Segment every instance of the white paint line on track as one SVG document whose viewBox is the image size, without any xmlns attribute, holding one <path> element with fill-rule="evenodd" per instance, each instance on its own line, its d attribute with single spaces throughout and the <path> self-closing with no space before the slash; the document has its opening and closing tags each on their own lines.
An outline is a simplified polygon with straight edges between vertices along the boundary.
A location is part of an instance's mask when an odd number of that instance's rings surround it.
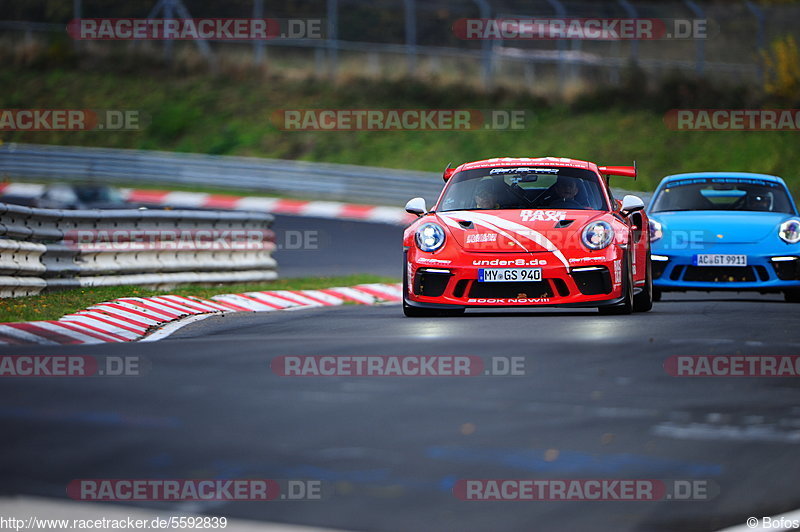
<svg viewBox="0 0 800 532">
<path fill-rule="evenodd" d="M 141 342 L 151 342 L 160 340 L 168 337 L 184 327 L 196 322 L 201 321 L 212 316 L 220 316 L 225 315 L 222 313 L 209 313 L 189 316 L 169 323 L 158 329 L 151 334 L 138 341 Z"/>
<path fill-rule="evenodd" d="M 651 430 L 652 434 L 659 436 L 685 440 L 709 440 L 773 442 L 795 444 L 800 443 L 800 430 L 786 431 L 778 430 L 775 426 L 753 427 L 746 427 L 731 425 L 717 425 L 706 423 L 691 423 L 685 424 L 670 422 L 665 422 L 654 426 Z"/>
<path fill-rule="evenodd" d="M 48 528 L 55 530 L 78 530 L 71 525 L 76 520 L 97 520 L 101 519 L 126 521 L 129 517 L 133 520 L 144 520 L 150 523 L 156 518 L 168 520 L 172 516 L 188 516 L 192 514 L 176 509 L 157 510 L 105 503 L 88 502 L 23 496 L 0 498 L 0 515 L 7 519 L 14 518 L 23 521 L 26 526 L 29 519 L 69 520 L 70 524 L 65 528 L 54 526 Z M 228 518 L 225 532 L 345 532 L 315 527 L 234 519 Z M 35 526 L 34 530 L 44 528 Z M 213 517 L 212 513 L 207 517 Z"/>
</svg>

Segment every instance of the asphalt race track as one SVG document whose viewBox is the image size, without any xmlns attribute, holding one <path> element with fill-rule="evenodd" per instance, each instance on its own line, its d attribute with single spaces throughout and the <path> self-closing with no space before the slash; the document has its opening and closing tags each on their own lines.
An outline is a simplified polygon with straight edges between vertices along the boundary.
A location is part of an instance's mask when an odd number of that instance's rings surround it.
<svg viewBox="0 0 800 532">
<path fill-rule="evenodd" d="M 344 220 L 276 215 L 273 227 L 277 249 L 274 253 L 279 269 L 279 275 L 284 278 L 323 276 L 335 276 L 355 274 L 371 274 L 392 277 L 400 279 L 402 275 L 402 242 L 403 228 L 399 226 Z"/>
<path fill-rule="evenodd" d="M 320 501 L 150 504 L 153 508 L 186 510 L 233 517 L 365 531 L 708 531 L 800 507 L 797 463 L 800 423 L 797 380 L 789 378 L 681 378 L 668 375 L 662 364 L 673 355 L 798 355 L 797 307 L 777 297 L 743 294 L 667 295 L 650 313 L 605 318 L 592 310 L 540 310 L 533 312 L 469 312 L 463 318 L 405 319 L 398 305 L 335 308 L 211 317 L 159 342 L 71 347 L 2 349 L 1 354 L 70 354 L 141 357 L 149 369 L 139 377 L 4 379 L 0 388 L 2 492 L 65 498 L 65 485 L 79 478 L 305 478 L 322 480 L 327 495 Z M 451 491 L 456 480 L 494 478 L 701 480 L 715 496 L 709 500 L 550 502 L 460 501 Z M 428 377 L 281 377 L 271 371 L 270 362 L 280 355 L 462 355 L 524 357 L 524 376 Z M 323 258 L 333 257 L 342 274 L 363 263 L 365 272 L 398 275 L 401 228 L 354 223 L 354 230 L 343 240 L 318 249 L 310 265 L 286 252 L 279 259 L 288 276 L 318 274 Z M 294 228 L 337 234 L 340 222 L 287 218 Z"/>
</svg>

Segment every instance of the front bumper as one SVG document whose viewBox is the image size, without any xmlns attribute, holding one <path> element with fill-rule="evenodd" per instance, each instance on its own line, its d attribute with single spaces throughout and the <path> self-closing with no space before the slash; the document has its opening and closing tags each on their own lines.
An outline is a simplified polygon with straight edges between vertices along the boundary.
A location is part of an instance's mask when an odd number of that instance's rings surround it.
<svg viewBox="0 0 800 532">
<path fill-rule="evenodd" d="M 752 247 L 731 246 L 719 246 L 690 253 L 663 252 L 654 247 L 653 252 L 653 285 L 663 291 L 682 291 L 693 290 L 708 291 L 717 290 L 775 292 L 792 288 L 800 288 L 800 251 L 775 250 L 765 254 L 762 249 L 756 254 Z M 726 254 L 747 255 L 747 266 L 694 266 L 694 260 L 696 253 Z"/>
<path fill-rule="evenodd" d="M 553 254 L 548 252 L 503 254 L 461 252 L 456 260 L 431 259 L 430 254 L 418 253 L 408 257 L 405 300 L 408 305 L 428 308 L 503 307 L 537 307 L 541 306 L 594 307 L 618 304 L 622 299 L 622 266 L 621 253 L 614 249 L 606 249 L 591 256 L 591 261 L 582 256 L 579 261 L 565 264 Z M 542 268 L 542 281 L 479 283 L 479 268 L 513 268 L 518 267 Z"/>
</svg>

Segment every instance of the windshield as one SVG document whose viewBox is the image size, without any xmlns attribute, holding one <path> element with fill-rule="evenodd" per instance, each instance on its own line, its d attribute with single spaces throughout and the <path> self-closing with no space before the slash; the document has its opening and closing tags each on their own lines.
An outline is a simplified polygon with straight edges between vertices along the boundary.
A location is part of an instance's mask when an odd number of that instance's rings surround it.
<svg viewBox="0 0 800 532">
<path fill-rule="evenodd" d="M 695 178 L 670 182 L 663 188 L 654 201 L 652 212 L 671 211 L 704 210 L 739 211 L 759 211 L 789 213 L 795 213 L 791 200 L 783 187 L 778 183 L 759 179 L 745 178 Z"/>
<path fill-rule="evenodd" d="M 100 202 L 121 202 L 122 198 L 117 190 L 106 186 L 99 186 L 75 186 L 75 192 L 80 200 L 85 203 Z"/>
<path fill-rule="evenodd" d="M 549 208 L 589 210 L 607 210 L 607 204 L 600 188 L 600 177 L 593 172 L 585 169 L 558 167 L 521 167 L 506 167 L 484 168 L 462 171 L 452 177 L 439 204 L 438 211 Z"/>
</svg>

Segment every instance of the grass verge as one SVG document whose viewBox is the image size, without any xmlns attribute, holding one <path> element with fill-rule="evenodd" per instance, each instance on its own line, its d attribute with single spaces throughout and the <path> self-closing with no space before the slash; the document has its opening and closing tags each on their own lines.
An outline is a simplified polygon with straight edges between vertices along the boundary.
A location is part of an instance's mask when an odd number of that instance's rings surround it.
<svg viewBox="0 0 800 532">
<path fill-rule="evenodd" d="M 253 291 L 317 289 L 339 286 L 348 286 L 367 283 L 397 283 L 397 279 L 368 275 L 352 275 L 350 276 L 285 279 L 262 283 L 206 286 L 183 286 L 168 290 L 149 289 L 136 286 L 118 286 L 74 289 L 16 298 L 0 299 L 0 322 L 36 321 L 41 320 L 56 320 L 66 314 L 72 313 L 98 303 L 124 297 L 145 297 L 168 294 L 208 298 L 218 294 L 249 292 Z"/>
<path fill-rule="evenodd" d="M 600 164 L 623 165 L 638 160 L 640 179 L 634 183 L 618 178 L 616 185 L 627 189 L 652 190 L 663 176 L 678 172 L 719 170 L 761 172 L 784 176 L 796 194 L 800 192 L 800 181 L 795 171 L 800 164 L 796 132 L 755 132 L 741 131 L 695 132 L 672 131 L 664 124 L 664 114 L 669 108 L 746 107 L 752 102 L 727 100 L 691 85 L 679 86 L 667 94 L 689 96 L 638 101 L 601 93 L 594 100 L 569 104 L 548 102 L 523 91 L 498 90 L 486 93 L 459 86 L 440 86 L 411 81 L 355 80 L 351 83 L 332 85 L 321 81 L 245 76 L 240 79 L 199 75 L 105 72 L 63 68 L 24 69 L 11 66 L 0 73 L 5 90 L 0 95 L 0 108 L 59 108 L 138 109 L 150 119 L 141 131 L 113 132 L 1 132 L 0 141 L 149 149 L 332 162 L 439 172 L 447 164 L 501 156 L 565 156 L 594 161 Z M 500 131 L 283 131 L 273 118 L 280 109 L 325 109 L 522 109 L 533 114 L 525 129 Z M 236 186 L 224 176 L 220 176 L 220 190 Z M 315 197 L 312 187 L 306 196 Z"/>
</svg>

